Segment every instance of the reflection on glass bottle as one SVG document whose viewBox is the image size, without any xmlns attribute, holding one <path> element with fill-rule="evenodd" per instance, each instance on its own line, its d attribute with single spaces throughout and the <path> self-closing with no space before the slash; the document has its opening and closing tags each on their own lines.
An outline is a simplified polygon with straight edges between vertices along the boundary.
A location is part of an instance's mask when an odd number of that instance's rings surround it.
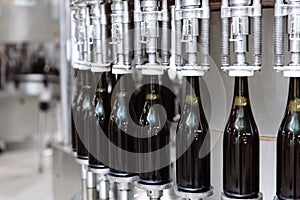
<svg viewBox="0 0 300 200">
<path fill-rule="evenodd" d="M 107 73 L 103 73 L 97 85 L 96 91 L 93 102 L 93 105 L 89 115 L 89 119 L 91 130 L 90 128 L 89 141 L 89 166 L 95 168 L 102 168 L 107 167 L 100 161 L 104 161 L 103 157 L 106 154 L 107 150 L 105 149 L 103 143 L 106 141 L 102 138 L 105 136 L 101 134 L 104 133 L 107 138 L 108 134 L 108 130 L 109 118 L 111 111 L 110 100 L 111 98 L 109 92 L 108 94 L 108 89 L 109 83 L 107 79 Z"/>
<path fill-rule="evenodd" d="M 78 100 L 81 89 L 81 78 L 78 74 L 78 69 L 75 69 L 75 88 L 74 95 L 72 100 L 71 111 L 71 132 L 72 148 L 73 152 L 76 152 L 77 143 L 76 140 L 77 130 L 75 122 L 76 117 L 76 113 L 77 105 Z"/>
<path fill-rule="evenodd" d="M 118 75 L 118 87 L 114 90 L 117 90 L 116 97 L 115 97 L 110 117 L 108 134 L 111 144 L 109 149 L 110 163 L 110 172 L 116 176 L 126 177 L 135 175 L 127 171 L 133 165 L 137 165 L 137 160 L 130 160 L 126 152 L 137 152 L 137 142 L 136 138 L 128 134 L 127 133 L 129 129 L 131 120 L 136 121 L 134 113 L 131 113 L 130 110 L 134 110 L 130 107 L 134 107 L 130 101 L 130 97 L 127 92 L 126 87 L 129 83 L 129 75 Z M 113 144 L 117 148 L 111 148 Z"/>
<path fill-rule="evenodd" d="M 90 130 L 88 118 L 89 112 L 91 110 L 92 106 L 92 88 L 90 84 L 90 83 L 92 79 L 90 70 L 83 70 L 85 71 L 80 71 L 80 75 L 81 73 L 83 77 L 82 91 L 79 98 L 78 97 L 77 116 L 76 114 L 78 131 L 77 140 L 77 158 L 87 160 L 88 158 L 88 151 L 86 146 L 88 141 L 88 135 Z"/>
<path fill-rule="evenodd" d="M 141 137 L 139 141 L 139 153 L 147 153 L 154 152 L 159 150 L 160 151 L 159 155 L 155 154 L 149 154 L 146 156 L 140 156 L 139 163 L 141 171 L 147 170 L 147 172 L 141 173 L 139 175 L 139 180 L 141 184 L 158 185 L 166 184 L 170 182 L 170 166 L 162 167 L 161 169 L 160 164 L 165 162 L 166 160 L 170 160 L 170 150 L 162 148 L 169 144 L 170 140 L 170 133 L 169 128 L 167 124 L 167 118 L 163 119 L 162 111 L 163 107 L 160 94 L 160 88 L 158 80 L 158 76 L 150 76 L 150 83 L 148 84 L 147 91 L 146 99 L 144 107 L 143 112 L 140 119 L 140 125 L 143 127 L 141 133 Z M 151 169 L 157 169 L 152 171 Z"/>
<path fill-rule="evenodd" d="M 300 199 L 300 78 L 290 78 L 289 94 L 288 99 L 288 103 L 285 115 L 280 127 L 278 134 L 277 143 L 277 190 L 276 194 L 280 200 L 293 199 Z"/>
<path fill-rule="evenodd" d="M 187 77 L 185 102 L 181 119 L 178 126 L 176 146 L 177 156 L 180 156 L 176 163 L 177 186 L 179 190 L 190 192 L 204 193 L 210 190 L 210 138 L 209 127 L 202 106 L 200 94 L 199 81 L 199 77 Z M 177 155 L 183 153 L 181 156 Z"/>
<path fill-rule="evenodd" d="M 235 80 L 234 97 L 233 104 L 229 120 L 225 128 L 223 146 L 223 182 L 224 192 L 226 196 L 234 198 L 257 198 L 259 191 L 259 136 L 257 127 L 251 109 L 248 90 L 248 81 L 247 77 L 236 77 Z"/>
</svg>

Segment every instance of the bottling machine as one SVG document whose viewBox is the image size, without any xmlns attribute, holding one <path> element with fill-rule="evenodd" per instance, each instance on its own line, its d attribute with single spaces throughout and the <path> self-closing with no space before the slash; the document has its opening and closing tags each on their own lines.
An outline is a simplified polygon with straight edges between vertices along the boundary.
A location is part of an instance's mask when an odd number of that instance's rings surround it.
<svg viewBox="0 0 300 200">
<path fill-rule="evenodd" d="M 281 91 L 286 90 L 286 81 L 268 68 L 274 64 L 261 55 L 274 56 L 275 69 L 282 72 L 285 77 L 298 77 L 299 65 L 299 32 L 298 13 L 300 9 L 297 1 L 275 1 L 274 12 L 268 8 L 273 7 L 272 2 L 257 0 L 225 0 L 221 1 L 189 0 L 71 0 L 69 5 L 71 10 L 72 65 L 78 72 L 76 80 L 78 84 L 72 106 L 73 126 L 73 149 L 75 158 L 82 166 L 82 186 L 81 199 L 145 199 L 145 194 L 151 199 L 220 199 L 228 200 L 237 199 L 258 200 L 273 198 L 275 187 L 268 182 L 275 183 L 274 150 L 275 138 L 273 133 L 279 126 L 279 120 L 284 99 L 280 96 Z M 181 116 L 176 132 L 165 123 L 156 106 L 162 106 L 161 99 L 162 76 L 172 69 L 176 69 L 176 76 L 181 77 L 186 86 L 179 89 L 186 93 L 181 108 Z M 107 121 L 105 134 L 100 137 L 97 128 L 99 117 L 95 112 L 96 104 L 93 104 L 93 96 L 97 93 L 102 82 L 102 91 L 112 89 L 109 109 L 103 104 L 103 109 L 111 114 L 102 119 Z M 284 30 L 284 18 L 286 18 L 290 57 L 290 63 L 285 67 Z M 209 88 L 220 91 L 218 85 L 207 85 L 209 79 L 225 85 L 225 97 L 213 96 Z M 298 189 L 280 185 L 284 182 L 277 181 L 277 192 L 275 198 L 282 199 L 285 193 L 280 191 L 294 191 Z M 141 91 L 138 102 L 145 102 L 143 110 L 137 111 L 139 106 L 134 104 L 131 98 L 135 95 L 134 90 Z M 231 112 L 222 113 L 222 109 L 211 109 L 210 106 L 231 108 L 228 103 L 234 87 L 234 96 Z M 110 143 L 97 154 L 90 148 L 92 143 L 97 146 L 101 145 L 101 138 Z M 226 115 L 230 113 L 227 125 L 210 117 L 217 115 Z M 103 81 L 108 73 L 117 80 L 117 84 L 106 85 Z M 273 93 L 262 91 L 268 86 L 273 86 L 282 90 Z M 270 28 L 274 25 L 274 55 L 270 53 L 270 48 L 273 44 Z M 222 70 L 228 73 L 229 77 L 235 77 L 235 88 L 227 76 L 218 72 Z M 260 96 L 274 99 L 272 105 L 262 101 Z M 138 83 L 133 77 L 140 73 L 144 79 Z M 293 111 L 297 112 L 297 98 L 293 103 Z M 171 159 L 172 149 L 176 151 L 176 159 Z M 261 114 L 263 107 L 272 111 Z M 282 168 L 277 168 L 277 175 L 286 176 L 278 172 Z M 130 88 L 143 84 L 143 88 Z M 290 195 L 291 200 L 299 197 Z M 272 122 L 265 122 L 273 116 Z M 206 155 L 200 155 L 204 148 Z M 266 170 L 269 176 L 262 175 Z M 209 113 L 213 110 L 220 113 Z M 161 154 L 155 154 L 159 149 Z M 262 158 L 268 159 L 268 164 Z M 175 141 L 176 145 L 169 145 Z"/>
</svg>

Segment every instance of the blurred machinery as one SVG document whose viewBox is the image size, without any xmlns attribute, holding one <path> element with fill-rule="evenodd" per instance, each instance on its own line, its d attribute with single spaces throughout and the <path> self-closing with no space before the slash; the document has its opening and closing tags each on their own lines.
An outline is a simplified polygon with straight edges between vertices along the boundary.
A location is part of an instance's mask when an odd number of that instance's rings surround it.
<svg viewBox="0 0 300 200">
<path fill-rule="evenodd" d="M 35 133 L 39 132 L 39 149 L 41 157 L 39 169 L 42 171 L 42 155 L 45 148 L 46 140 L 46 132 L 47 123 L 53 127 L 57 127 L 58 122 L 49 122 L 48 114 L 53 112 L 55 113 L 59 112 L 58 106 L 58 101 L 60 97 L 59 86 L 59 79 L 58 58 L 59 60 L 57 35 L 58 27 L 58 5 L 56 1 L 29 1 L 23 0 L 10 1 L 0 0 L 1 10 L 1 17 L 0 26 L 2 27 L 0 33 L 0 54 L 1 60 L 0 64 L 1 74 L 0 80 L 1 105 L 5 107 L 3 114 L 7 120 L 2 120 L 0 140 L 10 143 L 10 142 L 23 141 L 27 138 L 33 138 Z M 9 121 L 25 121 L 17 126 L 13 126 Z M 31 110 L 32 118 L 24 119 L 24 115 L 28 115 L 28 110 Z M 56 132 L 54 128 L 51 132 Z"/>
</svg>

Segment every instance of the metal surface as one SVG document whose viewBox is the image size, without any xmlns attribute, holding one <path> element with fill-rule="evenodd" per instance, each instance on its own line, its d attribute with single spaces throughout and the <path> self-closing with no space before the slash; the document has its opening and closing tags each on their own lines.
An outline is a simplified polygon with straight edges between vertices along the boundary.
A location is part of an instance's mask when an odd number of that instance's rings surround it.
<svg viewBox="0 0 300 200">
<path fill-rule="evenodd" d="M 274 34 L 275 62 L 275 69 L 279 71 L 283 71 L 283 75 L 286 77 L 300 77 L 300 47 L 299 42 L 300 38 L 299 34 L 300 30 L 300 16 L 299 18 L 300 10 L 300 4 L 298 1 L 288 0 L 289 1 L 276 0 L 274 10 L 275 21 L 274 30 Z M 287 26 L 288 39 L 289 45 L 288 49 L 291 53 L 288 65 L 285 65 L 284 56 L 284 40 L 283 42 L 284 36 L 284 22 L 286 22 Z"/>
<path fill-rule="evenodd" d="M 62 142 L 66 145 L 70 144 L 71 139 L 69 134 L 71 129 L 70 126 L 70 106 L 68 105 L 71 105 L 70 99 L 71 99 L 68 93 L 69 89 L 69 85 L 68 84 L 71 77 L 71 75 L 69 72 L 68 68 L 70 68 L 68 63 L 67 56 L 67 44 L 68 36 L 67 29 L 68 31 L 67 20 L 67 7 L 68 9 L 67 2 L 64 0 L 60 0 L 60 86 L 61 96 L 62 124 L 62 128 L 61 130 L 63 135 Z"/>
<path fill-rule="evenodd" d="M 261 0 L 254 0 L 252 3 L 247 0 L 242 1 L 230 0 L 232 1 L 224 0 L 222 2 L 221 14 L 222 24 L 222 42 L 221 46 L 222 52 L 222 69 L 229 72 L 229 76 L 253 76 L 255 71 L 260 70 L 261 66 L 261 54 L 262 42 L 261 25 L 262 9 Z M 250 34 L 249 30 L 251 29 L 252 36 L 252 60 L 251 64 L 248 64 L 246 55 L 248 52 L 249 43 L 248 40 Z M 230 62 L 230 46 L 231 42 L 233 46 L 233 52 L 236 56 L 234 64 Z M 250 28 L 250 22 L 254 25 Z"/>
<path fill-rule="evenodd" d="M 198 1 L 182 0 L 180 1 L 176 1 L 173 12 L 174 12 L 175 27 L 174 28 L 176 32 L 176 43 L 174 51 L 176 56 L 175 61 L 177 70 L 181 72 L 183 76 L 203 76 L 209 69 L 209 49 L 210 51 L 209 23 L 210 13 L 209 2 L 206 0 Z M 186 60 L 186 62 L 182 61 Z"/>
<path fill-rule="evenodd" d="M 81 177 L 80 172 L 80 165 L 74 162 L 74 157 L 73 159 L 71 148 L 68 148 L 55 144 L 52 145 L 53 151 L 53 179 L 54 195 L 54 199 L 57 200 L 65 200 L 72 199 L 73 196 L 75 200 L 76 199 L 81 199 L 82 198 L 78 198 L 78 193 L 80 190 L 81 185 L 80 184 Z"/>
<path fill-rule="evenodd" d="M 192 200 L 201 199 L 199 200 L 212 196 L 213 194 L 213 192 L 214 190 L 212 186 L 211 189 L 209 191 L 201 193 L 187 192 L 182 191 L 178 190 L 177 186 L 173 189 L 175 190 L 175 194 L 180 197 L 187 199 L 194 199 Z"/>
<path fill-rule="evenodd" d="M 251 198 L 250 199 L 248 198 L 242 200 L 263 200 L 263 196 L 262 193 L 259 193 L 257 198 Z M 221 200 L 232 200 L 241 199 L 239 198 L 232 198 L 226 197 L 222 192 Z"/>
<path fill-rule="evenodd" d="M 109 181 L 112 183 L 116 183 L 117 185 L 117 199 L 120 200 L 129 200 L 133 198 L 133 194 L 134 182 L 137 178 L 137 176 L 127 177 L 117 177 L 113 175 L 109 174 L 108 177 Z"/>
<path fill-rule="evenodd" d="M 147 196 L 148 196 L 150 200 L 160 200 L 163 195 L 163 191 L 167 189 L 171 188 L 172 184 L 172 182 L 162 185 L 148 185 L 139 183 L 139 181 L 135 182 L 135 184 L 138 188 L 144 189 L 143 190 L 147 191 Z"/>
</svg>

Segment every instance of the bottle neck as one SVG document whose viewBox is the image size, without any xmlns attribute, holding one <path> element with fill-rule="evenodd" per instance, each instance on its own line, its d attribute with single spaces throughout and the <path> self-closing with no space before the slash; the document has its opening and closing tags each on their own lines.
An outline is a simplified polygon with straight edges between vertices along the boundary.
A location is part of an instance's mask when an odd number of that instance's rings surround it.
<svg viewBox="0 0 300 200">
<path fill-rule="evenodd" d="M 250 101 L 249 100 L 248 81 L 248 78 L 246 77 L 236 77 L 235 80 L 234 95 L 233 106 L 245 107 L 245 106 L 249 105 Z"/>
<path fill-rule="evenodd" d="M 149 82 L 147 91 L 146 100 L 151 101 L 155 100 L 159 100 L 160 98 L 160 90 L 158 76 L 152 75 L 150 76 L 149 77 Z"/>
<path fill-rule="evenodd" d="M 195 105 L 199 103 L 200 102 L 201 104 L 200 90 L 199 81 L 199 77 L 187 77 L 186 88 L 186 93 L 185 102 L 186 104 Z"/>
<path fill-rule="evenodd" d="M 118 86 L 119 84 L 118 88 L 117 97 L 125 97 L 126 95 L 126 84 L 128 84 L 128 80 L 127 75 L 119 74 L 117 75 L 116 76 Z"/>
<path fill-rule="evenodd" d="M 81 70 L 82 78 L 82 85 L 85 86 L 90 86 L 92 81 L 93 81 L 92 76 L 92 74 L 90 70 L 83 70 L 82 72 Z"/>
<path fill-rule="evenodd" d="M 287 110 L 291 112 L 300 112 L 300 78 L 290 78 L 289 88 L 288 103 Z"/>
<path fill-rule="evenodd" d="M 98 83 L 98 87 L 100 91 L 98 92 L 102 93 L 100 92 L 105 92 L 107 90 L 108 85 L 107 82 L 106 73 L 103 73 Z M 105 91 L 101 91 L 104 90 L 105 90 Z"/>
</svg>

